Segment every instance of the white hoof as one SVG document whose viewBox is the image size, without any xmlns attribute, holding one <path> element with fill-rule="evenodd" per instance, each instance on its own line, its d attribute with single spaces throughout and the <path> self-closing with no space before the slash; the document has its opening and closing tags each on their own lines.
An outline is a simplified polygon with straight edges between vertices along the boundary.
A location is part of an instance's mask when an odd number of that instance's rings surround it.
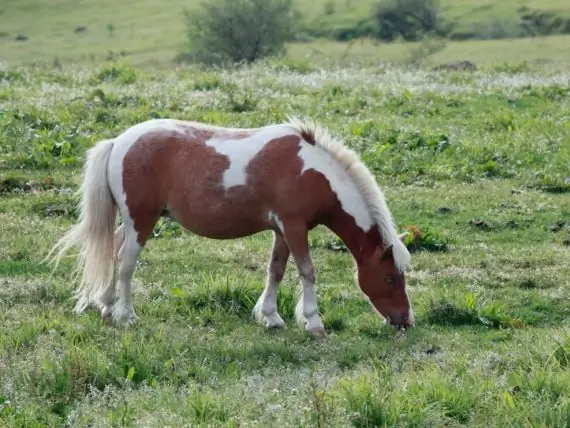
<svg viewBox="0 0 570 428">
<path fill-rule="evenodd" d="M 253 315 L 257 322 L 263 325 L 269 329 L 279 329 L 285 327 L 285 323 L 279 314 L 276 310 L 271 313 L 267 314 L 263 312 L 262 307 L 262 298 L 256 304 L 253 310 Z"/>
<path fill-rule="evenodd" d="M 112 307 L 110 306 L 102 306 L 101 309 L 101 318 L 105 319 L 106 318 L 110 317 L 112 313 Z"/>
<path fill-rule="evenodd" d="M 280 329 L 285 328 L 285 323 L 284 321 L 277 312 L 276 312 L 269 316 L 265 316 L 265 326 L 269 329 Z"/>
<path fill-rule="evenodd" d="M 113 307 L 111 311 L 112 320 L 115 324 L 120 326 L 127 327 L 135 323 L 138 319 L 137 315 L 135 314 L 134 309 L 121 304 L 121 302 L 117 302 Z"/>
</svg>

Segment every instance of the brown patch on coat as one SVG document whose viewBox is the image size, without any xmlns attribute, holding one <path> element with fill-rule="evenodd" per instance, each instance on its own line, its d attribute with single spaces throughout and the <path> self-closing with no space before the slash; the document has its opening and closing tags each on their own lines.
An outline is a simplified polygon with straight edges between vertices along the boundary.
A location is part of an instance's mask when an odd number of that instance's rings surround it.
<svg viewBox="0 0 570 428">
<path fill-rule="evenodd" d="M 314 146 L 315 144 L 316 146 L 316 139 L 314 133 L 310 131 L 306 130 L 302 130 L 300 134 L 303 139 L 308 143 Z"/>
<path fill-rule="evenodd" d="M 303 189 L 304 184 L 299 179 L 302 163 L 298 155 L 300 138 L 295 135 L 287 135 L 270 141 L 251 161 L 246 170 L 247 186 L 236 186 L 226 190 L 223 186 L 223 175 L 230 165 L 230 161 L 226 155 L 217 153 L 215 149 L 204 144 L 212 136 L 212 132 L 204 130 L 187 133 L 160 130 L 145 134 L 132 147 L 123 159 L 123 186 L 126 196 L 126 203 L 138 234 L 139 244 L 144 245 L 158 218 L 166 210 L 185 228 L 197 234 L 211 238 L 226 239 L 246 236 L 275 226 L 268 216 L 269 210 L 284 216 L 299 216 L 314 217 L 311 212 L 317 200 L 312 192 Z M 230 133 L 231 137 L 244 137 L 245 133 Z"/>
<path fill-rule="evenodd" d="M 297 135 L 291 134 L 272 141 L 252 159 L 246 170 L 249 178 L 248 184 L 259 190 L 263 199 L 270 202 L 268 206 L 269 210 L 277 215 L 282 222 L 295 219 L 304 219 L 309 228 L 320 222 L 335 204 L 336 196 L 332 190 L 327 179 L 319 172 L 312 170 L 306 171 L 301 175 L 303 161 L 298 155 L 301 138 Z"/>
</svg>

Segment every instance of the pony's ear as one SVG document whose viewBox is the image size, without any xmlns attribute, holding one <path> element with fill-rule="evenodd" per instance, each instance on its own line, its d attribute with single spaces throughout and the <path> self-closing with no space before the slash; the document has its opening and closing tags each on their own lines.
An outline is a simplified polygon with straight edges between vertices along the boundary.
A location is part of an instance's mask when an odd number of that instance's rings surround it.
<svg viewBox="0 0 570 428">
<path fill-rule="evenodd" d="M 398 235 L 399 238 L 403 243 L 405 239 L 409 234 L 410 236 L 410 232 L 406 231 L 407 232 L 403 232 L 403 233 Z"/>
<path fill-rule="evenodd" d="M 381 255 L 381 260 L 385 260 L 393 257 L 393 244 L 389 244 L 384 250 Z"/>
</svg>

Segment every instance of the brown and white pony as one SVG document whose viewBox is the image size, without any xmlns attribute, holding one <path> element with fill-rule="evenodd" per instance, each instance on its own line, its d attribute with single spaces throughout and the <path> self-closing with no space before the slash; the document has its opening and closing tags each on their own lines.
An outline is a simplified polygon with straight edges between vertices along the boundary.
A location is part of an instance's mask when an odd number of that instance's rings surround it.
<svg viewBox="0 0 570 428">
<path fill-rule="evenodd" d="M 317 337 L 325 334 L 317 305 L 314 270 L 308 242 L 308 232 L 318 224 L 325 225 L 344 242 L 355 260 L 359 286 L 378 312 L 390 323 L 401 328 L 414 325 L 413 311 L 407 294 L 404 269 L 410 260 L 410 255 L 397 232 L 383 195 L 372 175 L 354 152 L 332 138 L 325 128 L 290 117 L 287 122 L 251 129 L 223 128 L 200 123 L 169 119 L 151 120 L 134 125 L 115 138 L 102 141 L 88 151 L 82 184 L 79 222 L 61 238 L 48 255 L 57 266 L 62 256 L 73 246 L 80 246 L 76 272 L 82 271 L 82 278 L 76 293 L 76 312 L 81 313 L 89 303 L 100 307 L 102 317 L 111 316 L 116 323 L 128 325 L 136 320 L 131 289 L 131 282 L 137 259 L 159 218 L 168 215 L 189 231 L 201 236 L 216 239 L 235 239 L 267 230 L 274 231 L 265 287 L 254 309 L 254 315 L 269 328 L 285 327 L 277 308 L 277 296 L 289 256 L 293 257 L 301 280 L 302 292 L 296 308 L 296 320 Z M 115 231 L 117 209 L 123 222 Z"/>
</svg>

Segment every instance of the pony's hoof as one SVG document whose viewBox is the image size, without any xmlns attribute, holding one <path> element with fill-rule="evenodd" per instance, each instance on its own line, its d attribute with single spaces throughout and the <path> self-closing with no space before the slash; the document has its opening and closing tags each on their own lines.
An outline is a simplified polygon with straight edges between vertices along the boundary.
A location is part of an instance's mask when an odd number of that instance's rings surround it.
<svg viewBox="0 0 570 428">
<path fill-rule="evenodd" d="M 277 311 L 268 314 L 264 314 L 261 309 L 261 306 L 258 304 L 254 310 L 253 315 L 257 322 L 263 325 L 268 329 L 281 329 L 285 328 L 285 323 Z"/>
<path fill-rule="evenodd" d="M 104 319 L 108 318 L 111 316 L 112 312 L 112 307 L 110 306 L 103 306 L 101 309 L 101 318 Z"/>
<path fill-rule="evenodd" d="M 277 314 L 272 314 L 274 315 L 270 317 L 266 317 L 266 323 L 265 321 L 266 328 L 271 329 L 284 329 L 285 327 L 285 323 L 281 317 Z"/>
<path fill-rule="evenodd" d="M 318 339 L 323 339 L 327 336 L 325 331 L 323 327 L 318 327 L 307 331 L 315 338 Z"/>
<path fill-rule="evenodd" d="M 138 317 L 133 310 L 123 306 L 116 304 L 112 310 L 112 318 L 115 325 L 126 328 L 136 323 Z"/>
<path fill-rule="evenodd" d="M 266 328 L 270 330 L 278 330 L 285 329 L 286 327 L 284 322 L 282 321 L 280 322 L 267 322 L 266 324 Z"/>
</svg>

